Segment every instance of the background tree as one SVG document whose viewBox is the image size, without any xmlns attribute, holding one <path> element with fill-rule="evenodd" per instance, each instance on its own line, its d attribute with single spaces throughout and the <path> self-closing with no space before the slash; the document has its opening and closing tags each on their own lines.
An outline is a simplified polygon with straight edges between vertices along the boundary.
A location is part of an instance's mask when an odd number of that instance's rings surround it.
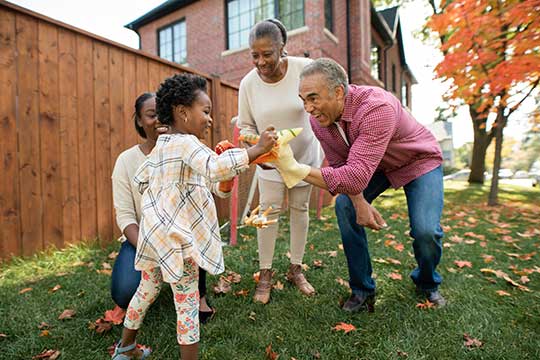
<svg viewBox="0 0 540 360">
<path fill-rule="evenodd" d="M 488 204 L 493 205 L 497 203 L 498 187 L 498 171 L 500 167 L 503 138 L 503 130 L 509 118 L 533 92 L 540 80 L 540 0 L 443 0 L 440 7 L 435 6 L 434 0 L 429 0 L 436 13 L 428 20 L 427 27 L 439 35 L 444 58 L 435 69 L 438 76 L 449 81 L 451 85 L 446 95 L 450 99 L 459 99 L 469 106 L 469 110 L 473 124 L 474 138 L 470 182 L 483 182 L 486 150 L 492 139 L 496 139 L 492 181 Z"/>
</svg>

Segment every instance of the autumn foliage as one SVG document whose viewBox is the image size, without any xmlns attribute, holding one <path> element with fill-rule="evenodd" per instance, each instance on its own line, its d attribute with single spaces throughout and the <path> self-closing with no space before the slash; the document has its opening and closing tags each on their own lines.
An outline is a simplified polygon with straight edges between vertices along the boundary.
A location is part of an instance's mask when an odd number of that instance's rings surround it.
<svg viewBox="0 0 540 360">
<path fill-rule="evenodd" d="M 486 114 L 488 110 L 497 105 L 496 101 L 505 106 L 509 105 L 512 95 L 516 95 L 519 85 L 533 84 L 538 82 L 540 73 L 540 0 L 510 0 L 504 1 L 482 0 L 473 1 L 467 0 L 443 0 L 441 4 L 442 11 L 432 16 L 428 22 L 428 28 L 438 33 L 442 40 L 441 49 L 445 57 L 436 67 L 437 76 L 451 81 L 452 85 L 447 94 L 449 98 L 462 99 L 467 104 L 477 104 L 477 112 Z"/>
</svg>

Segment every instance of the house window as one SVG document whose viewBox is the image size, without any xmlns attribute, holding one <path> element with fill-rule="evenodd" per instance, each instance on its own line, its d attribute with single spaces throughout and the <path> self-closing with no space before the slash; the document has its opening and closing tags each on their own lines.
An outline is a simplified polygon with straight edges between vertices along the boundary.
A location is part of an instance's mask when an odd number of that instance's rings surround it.
<svg viewBox="0 0 540 360">
<path fill-rule="evenodd" d="M 392 90 L 395 94 L 397 90 L 396 83 L 396 68 L 395 64 L 392 64 L 391 72 L 392 78 Z"/>
<path fill-rule="evenodd" d="M 334 31 L 333 26 L 333 1 L 331 0 L 326 0 L 324 1 L 325 11 L 325 27 L 332 32 Z"/>
<path fill-rule="evenodd" d="M 408 85 L 405 79 L 403 77 L 402 81 L 401 94 L 401 101 L 403 106 L 408 106 Z"/>
<path fill-rule="evenodd" d="M 376 79 L 381 80 L 381 59 L 380 55 L 381 49 L 377 44 L 372 41 L 370 57 L 371 69 L 371 73 L 372 77 Z"/>
<path fill-rule="evenodd" d="M 228 49 L 234 49 L 248 46 L 249 33 L 253 25 L 259 21 L 269 18 L 278 18 L 285 26 L 289 30 L 298 28 L 304 26 L 304 0 L 227 0 Z"/>
<path fill-rule="evenodd" d="M 187 62 L 187 45 L 186 24 L 184 19 L 171 25 L 165 27 L 158 30 L 159 50 L 159 56 L 167 60 L 182 64 Z"/>
</svg>

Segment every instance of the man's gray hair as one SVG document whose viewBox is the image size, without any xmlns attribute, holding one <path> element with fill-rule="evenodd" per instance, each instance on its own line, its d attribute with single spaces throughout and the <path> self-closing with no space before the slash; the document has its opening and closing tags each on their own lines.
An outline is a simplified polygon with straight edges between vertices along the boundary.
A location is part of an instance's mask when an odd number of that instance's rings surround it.
<svg viewBox="0 0 540 360">
<path fill-rule="evenodd" d="M 347 94 L 348 90 L 348 78 L 346 73 L 342 66 L 335 61 L 329 58 L 318 58 L 309 64 L 305 66 L 303 70 L 300 75 L 300 80 L 307 76 L 310 76 L 316 74 L 322 74 L 326 79 L 326 83 L 329 90 L 332 91 L 339 86 L 343 86 L 345 95 Z"/>
</svg>

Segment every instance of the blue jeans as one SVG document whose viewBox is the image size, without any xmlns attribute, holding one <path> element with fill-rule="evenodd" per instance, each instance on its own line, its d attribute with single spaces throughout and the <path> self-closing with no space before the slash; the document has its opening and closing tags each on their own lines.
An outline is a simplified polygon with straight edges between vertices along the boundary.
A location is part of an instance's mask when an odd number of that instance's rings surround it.
<svg viewBox="0 0 540 360">
<path fill-rule="evenodd" d="M 410 226 L 410 234 L 413 239 L 413 247 L 417 265 L 410 275 L 417 288 L 426 291 L 435 291 L 443 280 L 436 270 L 442 255 L 442 241 L 443 233 L 440 223 L 443 206 L 443 190 L 442 167 L 440 166 L 403 186 L 407 201 Z M 340 194 L 336 200 L 335 209 L 348 266 L 351 290 L 355 294 L 363 295 L 375 293 L 375 282 L 372 276 L 372 268 L 365 229 L 356 223 L 356 212 L 352 202 L 346 194 Z M 382 172 L 377 172 L 373 176 L 363 194 L 365 199 L 370 203 L 392 185 Z"/>
<path fill-rule="evenodd" d="M 139 285 L 141 277 L 141 272 L 134 269 L 134 264 L 136 252 L 136 248 L 127 241 L 124 241 L 121 246 L 120 250 L 113 267 L 111 283 L 111 295 L 114 302 L 122 308 L 127 309 L 127 308 Z M 201 298 L 206 295 L 206 270 L 199 268 L 199 293 Z"/>
</svg>

